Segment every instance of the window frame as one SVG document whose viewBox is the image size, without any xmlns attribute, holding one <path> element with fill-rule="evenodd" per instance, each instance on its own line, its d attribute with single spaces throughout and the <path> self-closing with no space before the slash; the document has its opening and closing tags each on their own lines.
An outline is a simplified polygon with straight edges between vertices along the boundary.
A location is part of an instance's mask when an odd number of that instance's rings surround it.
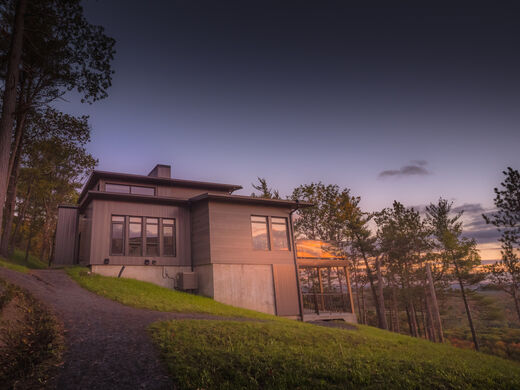
<svg viewBox="0 0 520 390">
<path fill-rule="evenodd" d="M 144 228 L 142 232 L 143 234 L 143 255 L 141 256 L 148 257 L 161 257 L 161 240 L 160 223 L 161 217 L 144 217 Z M 153 219 L 157 220 L 157 223 L 150 223 L 150 225 L 157 226 L 157 245 L 156 243 L 157 249 L 157 255 L 152 255 L 148 253 L 148 240 L 147 227 L 149 224 L 147 219 Z"/>
<path fill-rule="evenodd" d="M 176 218 L 160 218 L 160 256 L 165 257 L 177 257 L 177 244 L 177 233 L 177 223 Z M 166 226 L 171 226 L 172 228 L 173 248 L 173 254 L 165 254 L 164 247 L 164 227 Z M 166 223 L 165 225 L 164 220 L 172 220 L 173 222 L 172 224 Z"/>
<path fill-rule="evenodd" d="M 157 196 L 157 190 L 156 186 L 153 186 L 139 185 L 123 182 L 124 183 L 118 182 L 105 182 L 104 185 L 104 192 L 112 193 L 116 194 L 120 194 L 144 196 Z M 124 192 L 110 191 L 107 190 L 107 185 L 111 185 L 122 186 L 128 187 L 128 192 Z M 153 195 L 139 194 L 134 193 L 132 192 L 132 188 L 141 188 L 152 189 L 153 191 Z"/>
<path fill-rule="evenodd" d="M 269 216 L 265 215 L 263 215 L 251 214 L 249 219 L 250 231 L 252 249 L 255 251 L 267 252 L 272 250 L 271 238 L 270 233 L 270 220 Z M 253 223 L 261 223 L 259 222 L 253 222 L 252 218 L 255 217 L 265 218 L 265 225 L 267 230 L 266 232 L 267 244 L 267 248 L 263 249 L 261 248 L 257 248 L 254 246 L 253 229 Z"/>
<path fill-rule="evenodd" d="M 279 219 L 283 219 L 285 222 L 286 237 L 287 243 L 287 248 L 274 248 L 273 244 L 271 244 L 271 250 L 276 251 L 291 251 L 291 241 L 289 231 L 290 230 L 288 217 L 274 216 L 270 216 L 269 218 L 271 227 L 270 232 L 272 237 L 272 234 L 273 230 L 272 225 L 282 225 L 282 223 L 273 223 L 272 218 Z M 271 243 L 275 242 L 274 241 L 271 236 Z"/>
<path fill-rule="evenodd" d="M 129 253 L 125 256 L 132 257 L 144 257 L 146 256 L 144 251 L 145 235 L 144 228 L 143 230 L 144 224 L 144 216 L 129 215 L 125 217 L 127 222 L 126 222 L 128 234 L 128 238 L 127 253 Z M 139 255 L 136 255 L 130 254 L 130 224 L 136 222 L 130 222 L 131 217 L 132 218 L 140 218 L 141 220 L 141 250 Z"/>
<path fill-rule="evenodd" d="M 126 216 L 122 215 L 115 214 L 111 214 L 110 219 L 110 245 L 109 252 L 110 256 L 125 256 L 126 250 L 126 224 L 127 226 L 126 220 L 127 220 Z M 114 223 L 117 224 L 122 224 L 123 226 L 122 232 L 123 234 L 123 238 L 122 253 L 114 253 L 113 250 L 112 239 L 113 241 L 113 227 Z M 112 221 L 113 216 L 114 217 L 122 217 L 124 221 L 118 221 L 116 222 Z"/>
</svg>

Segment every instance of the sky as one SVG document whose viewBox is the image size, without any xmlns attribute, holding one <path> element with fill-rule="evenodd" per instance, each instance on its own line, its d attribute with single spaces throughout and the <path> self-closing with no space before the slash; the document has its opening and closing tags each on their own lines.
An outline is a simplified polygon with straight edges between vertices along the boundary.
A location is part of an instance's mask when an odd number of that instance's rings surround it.
<svg viewBox="0 0 520 390">
<path fill-rule="evenodd" d="M 348 188 L 361 198 L 363 210 L 374 211 L 391 206 L 394 199 L 419 208 L 442 197 L 452 200 L 457 210 L 465 210 L 468 234 L 478 240 L 484 260 L 498 257 L 497 232 L 484 225 L 481 214 L 493 208 L 493 188 L 500 184 L 506 166 L 520 168 L 518 125 L 520 121 L 520 12 L 514 2 L 491 3 L 421 2 L 371 2 L 238 0 L 106 1 L 86 0 L 83 4 L 89 22 L 104 26 L 108 35 L 116 39 L 113 84 L 106 99 L 88 106 L 72 93 L 59 106 L 67 113 L 91 115 L 92 141 L 88 149 L 99 161 L 98 169 L 146 175 L 156 163 L 170 164 L 175 178 L 242 184 L 241 194 L 249 195 L 257 176 L 263 177 L 284 196 L 301 184 L 320 181 Z"/>
</svg>

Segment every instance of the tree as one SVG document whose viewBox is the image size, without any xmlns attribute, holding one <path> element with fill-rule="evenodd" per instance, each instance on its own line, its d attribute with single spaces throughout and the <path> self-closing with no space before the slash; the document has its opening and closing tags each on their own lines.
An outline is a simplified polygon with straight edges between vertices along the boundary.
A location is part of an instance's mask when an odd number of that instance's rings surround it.
<svg viewBox="0 0 520 390">
<path fill-rule="evenodd" d="M 502 259 L 495 264 L 488 267 L 491 280 L 500 288 L 507 293 L 512 296 L 519 319 L 520 319 L 520 304 L 519 300 L 520 278 L 520 260 L 518 256 L 518 252 L 520 248 L 520 172 L 509 167 L 502 173 L 507 177 L 501 184 L 501 188 L 494 188 L 495 196 L 494 203 L 497 211 L 489 215 L 482 215 L 486 223 L 495 225 L 501 234 L 500 241 L 502 245 Z"/>
<path fill-rule="evenodd" d="M 476 244 L 475 240 L 462 237 L 462 223 L 461 219 L 463 212 L 452 215 L 452 204 L 446 200 L 441 198 L 437 204 L 431 204 L 426 207 L 427 218 L 435 243 L 436 248 L 439 252 L 439 256 L 445 268 L 450 270 L 446 275 L 451 277 L 458 282 L 463 300 L 470 328 L 475 349 L 479 351 L 479 345 L 475 328 L 468 300 L 466 289 L 469 285 L 477 283 L 482 276 L 474 271 L 481 263 L 480 257 L 476 248 Z"/>
<path fill-rule="evenodd" d="M 336 185 L 327 185 L 320 182 L 299 186 L 292 193 L 292 199 L 300 199 L 314 203 L 314 207 L 306 208 L 298 211 L 298 217 L 294 224 L 296 232 L 301 236 L 311 239 L 317 239 L 332 243 L 339 248 L 345 248 L 349 243 L 352 247 L 353 251 L 361 256 L 364 262 L 367 275 L 376 306 L 379 327 L 387 329 L 384 303 L 384 299 L 379 290 L 382 286 L 382 282 L 376 285 L 377 269 L 373 270 L 369 263 L 370 259 L 374 254 L 374 240 L 367 225 L 371 217 L 361 211 L 359 207 L 360 198 L 351 195 L 349 189 L 341 189 Z M 378 260 L 376 256 L 376 265 Z"/>
<path fill-rule="evenodd" d="M 265 178 L 257 177 L 258 183 L 259 184 L 252 183 L 252 187 L 256 190 L 261 192 L 260 193 L 259 195 L 252 193 L 251 196 L 264 198 L 271 199 L 280 199 L 280 196 L 278 190 L 270 188 L 269 187 Z"/>
<path fill-rule="evenodd" d="M 106 90 L 110 87 L 113 71 L 110 64 L 114 54 L 114 40 L 105 35 L 102 27 L 92 25 L 86 21 L 79 0 L 46 0 L 42 1 L 28 1 L 26 14 L 21 57 L 22 75 L 17 86 L 16 124 L 13 136 L 12 121 L 6 130 L 9 134 L 8 144 L 10 148 L 9 164 L 5 172 L 0 172 L 0 206 L 3 211 L 4 200 L 8 204 L 13 202 L 5 197 L 6 182 L 16 183 L 17 165 L 20 161 L 20 155 L 25 135 L 26 117 L 32 112 L 46 106 L 53 101 L 63 96 L 68 91 L 77 90 L 82 97 L 82 101 L 91 103 L 107 96 Z M 6 6 L 2 15 L 2 24 L 8 25 L 12 17 L 12 7 Z M 0 44 L 0 65 L 6 62 L 7 52 Z M 11 190 L 6 190 L 11 194 L 15 194 L 11 183 Z"/>
<path fill-rule="evenodd" d="M 424 261 L 424 254 L 429 248 L 429 243 L 427 239 L 428 233 L 418 211 L 413 208 L 406 208 L 400 202 L 394 201 L 392 208 L 388 208 L 377 214 L 375 220 L 378 227 L 377 236 L 381 253 L 383 254 L 384 264 L 395 283 L 399 284 L 402 290 L 408 321 L 410 334 L 415 337 L 419 337 L 419 329 L 416 304 L 414 299 L 419 272 L 417 266 Z"/>
<path fill-rule="evenodd" d="M 7 192 L 7 179 L 9 176 L 9 161 L 11 142 L 11 134 L 14 121 L 17 96 L 17 90 L 19 74 L 19 69 L 22 55 L 25 15 L 27 4 L 27 0 L 18 0 L 17 3 L 9 49 L 6 56 L 7 70 L 4 89 L 2 99 L 2 109 L 0 119 L 0 227 L 3 220 L 3 208 Z"/>
</svg>

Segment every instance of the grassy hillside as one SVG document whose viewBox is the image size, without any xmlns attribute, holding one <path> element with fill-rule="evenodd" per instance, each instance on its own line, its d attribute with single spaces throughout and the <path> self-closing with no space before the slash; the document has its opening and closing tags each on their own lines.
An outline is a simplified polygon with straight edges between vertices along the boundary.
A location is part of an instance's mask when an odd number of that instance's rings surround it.
<svg viewBox="0 0 520 390">
<path fill-rule="evenodd" d="M 238 308 L 217 302 L 212 299 L 169 289 L 145 282 L 132 279 L 109 277 L 87 273 L 88 269 L 81 267 L 66 268 L 68 274 L 83 287 L 97 294 L 130 306 L 161 311 L 174 312 L 202 313 L 228 317 L 244 317 L 260 319 L 277 319 L 278 317 L 261 313 L 255 311 Z"/>
<path fill-rule="evenodd" d="M 465 388 L 504 389 L 520 388 L 520 364 L 484 354 L 433 343 L 360 325 L 358 330 L 347 330 L 323 327 L 295 322 L 252 322 L 183 320 L 156 323 L 150 329 L 153 338 L 160 349 L 175 382 L 181 389 L 216 388 L 228 389 L 241 388 L 289 388 L 312 389 L 377 388 L 412 389 L 427 388 L 461 389 Z"/>
<path fill-rule="evenodd" d="M 29 254 L 27 262 L 25 259 L 25 253 L 21 250 L 15 248 L 13 255 L 7 259 L 0 256 L 0 267 L 8 268 L 16 271 L 21 272 L 27 273 L 31 269 L 43 269 L 47 268 L 47 265 L 34 256 Z"/>
<path fill-rule="evenodd" d="M 520 364 L 484 354 L 433 343 L 360 325 L 357 330 L 348 330 L 311 325 L 224 305 L 207 298 L 175 291 L 137 280 L 88 275 L 85 268 L 67 268 L 68 274 L 81 285 L 93 292 L 131 306 L 165 311 L 205 313 L 229 317 L 249 317 L 252 321 L 214 320 L 187 320 L 156 323 L 150 327 L 151 336 L 159 348 L 175 382 L 180 389 L 239 388 L 298 388 L 302 389 L 359 388 L 486 388 L 503 389 L 520 388 Z M 268 320 L 259 323 L 255 319 Z"/>
</svg>

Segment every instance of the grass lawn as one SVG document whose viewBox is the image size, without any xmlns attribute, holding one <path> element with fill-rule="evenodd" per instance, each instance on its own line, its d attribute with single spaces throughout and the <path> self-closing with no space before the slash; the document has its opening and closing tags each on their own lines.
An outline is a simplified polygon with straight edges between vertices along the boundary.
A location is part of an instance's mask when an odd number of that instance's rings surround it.
<svg viewBox="0 0 520 390">
<path fill-rule="evenodd" d="M 220 316 L 233 317 L 244 317 L 268 320 L 281 320 L 279 317 L 227 305 L 217 302 L 210 298 L 195 295 L 173 290 L 155 285 L 151 283 L 125 278 L 108 277 L 94 274 L 88 275 L 88 269 L 81 267 L 71 267 L 66 269 L 67 273 L 84 288 L 97 294 L 130 306 L 168 312 L 202 313 Z"/>
<path fill-rule="evenodd" d="M 162 322 L 151 325 L 150 332 L 168 366 L 171 376 L 180 389 L 290 388 L 311 389 L 378 388 L 415 389 L 419 388 L 464 389 L 476 388 L 489 389 L 505 389 L 520 388 L 520 364 L 484 354 L 433 343 L 360 325 L 358 330 L 333 329 L 295 322 L 251 322 L 183 320 Z"/>
<path fill-rule="evenodd" d="M 43 269 L 47 268 L 47 264 L 41 261 L 33 255 L 29 255 L 27 261 L 25 261 L 25 252 L 19 249 L 15 249 L 13 255 L 7 259 L 0 256 L 0 267 L 4 267 L 20 272 L 27 273 L 31 269 Z"/>
</svg>

